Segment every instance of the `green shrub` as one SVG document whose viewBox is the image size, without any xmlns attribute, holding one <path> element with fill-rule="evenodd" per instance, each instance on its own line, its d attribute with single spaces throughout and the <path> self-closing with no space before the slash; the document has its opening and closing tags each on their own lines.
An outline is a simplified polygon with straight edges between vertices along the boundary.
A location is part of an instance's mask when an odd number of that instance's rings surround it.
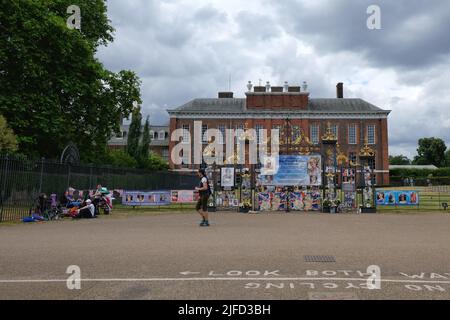
<svg viewBox="0 0 450 320">
<path fill-rule="evenodd" d="M 109 164 L 115 167 L 132 168 L 136 168 L 138 165 L 137 161 L 131 156 L 126 152 L 122 150 L 111 150 L 108 155 L 109 161 L 108 165 Z"/>
<path fill-rule="evenodd" d="M 436 170 L 424 169 L 396 169 L 390 170 L 390 176 L 393 177 L 406 177 L 423 178 L 427 178 L 430 174 L 434 177 L 450 177 L 450 168 L 440 168 Z"/>
</svg>

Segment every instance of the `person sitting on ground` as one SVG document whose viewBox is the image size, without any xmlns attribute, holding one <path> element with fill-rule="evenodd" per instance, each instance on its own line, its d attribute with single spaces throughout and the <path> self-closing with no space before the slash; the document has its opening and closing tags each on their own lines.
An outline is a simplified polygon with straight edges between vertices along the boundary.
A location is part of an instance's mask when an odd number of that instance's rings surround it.
<svg viewBox="0 0 450 320">
<path fill-rule="evenodd" d="M 85 203 L 86 205 L 78 210 L 78 218 L 82 218 L 91 219 L 95 217 L 95 208 L 90 199 L 87 199 Z"/>
</svg>

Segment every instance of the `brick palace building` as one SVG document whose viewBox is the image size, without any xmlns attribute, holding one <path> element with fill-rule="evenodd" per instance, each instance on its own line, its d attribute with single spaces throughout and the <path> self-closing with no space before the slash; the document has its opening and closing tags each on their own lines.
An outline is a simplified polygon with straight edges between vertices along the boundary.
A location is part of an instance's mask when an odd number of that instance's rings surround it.
<svg viewBox="0 0 450 320">
<path fill-rule="evenodd" d="M 341 153 L 355 163 L 359 162 L 359 154 L 366 142 L 375 152 L 375 159 L 370 165 L 375 169 L 377 185 L 389 185 L 388 134 L 388 117 L 391 111 L 382 109 L 364 100 L 355 98 L 344 98 L 342 82 L 337 85 L 337 98 L 310 98 L 306 82 L 302 87 L 285 85 L 281 87 L 272 87 L 269 83 L 265 86 L 253 86 L 249 83 L 245 98 L 234 98 L 232 92 L 220 92 L 218 98 L 200 99 L 195 99 L 173 110 L 168 110 L 170 117 L 170 133 L 179 127 L 189 130 L 193 138 L 194 121 L 202 121 L 202 131 L 211 128 L 218 129 L 224 133 L 226 129 L 235 129 L 252 128 L 256 130 L 267 129 L 270 137 L 270 130 L 284 126 L 288 118 L 293 130 L 300 130 L 314 144 L 319 145 L 322 137 L 329 126 L 337 137 Z M 177 166 L 169 159 L 171 169 L 178 170 L 196 170 L 200 165 L 185 165 Z M 178 142 L 171 141 L 169 145 L 169 154 Z M 207 139 L 203 138 L 203 146 L 207 145 Z"/>
</svg>

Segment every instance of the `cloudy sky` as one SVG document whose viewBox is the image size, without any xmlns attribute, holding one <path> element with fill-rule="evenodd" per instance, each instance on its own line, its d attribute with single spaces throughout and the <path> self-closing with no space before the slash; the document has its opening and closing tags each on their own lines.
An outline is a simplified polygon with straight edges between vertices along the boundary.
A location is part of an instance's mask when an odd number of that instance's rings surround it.
<svg viewBox="0 0 450 320">
<path fill-rule="evenodd" d="M 98 57 L 110 70 L 133 69 L 143 81 L 142 90 L 144 112 L 150 115 L 153 124 L 164 124 L 168 122 L 166 109 L 176 107 L 194 98 L 203 97 L 215 97 L 220 90 L 228 90 L 231 75 L 231 89 L 237 97 L 244 97 L 247 80 L 257 84 L 260 79 L 275 84 L 308 82 L 312 98 L 334 97 L 336 82 L 345 82 L 345 96 L 362 98 L 378 106 L 392 111 L 389 122 L 390 138 L 390 153 L 414 156 L 418 138 L 426 136 L 442 137 L 450 148 L 450 42 L 448 34 L 450 27 L 450 0 L 219 0 L 215 1 L 197 0 L 108 0 L 108 13 L 115 30 L 115 42 L 99 50 Z M 368 30 L 366 21 L 369 17 L 366 9 L 374 3 L 381 8 L 381 30 Z"/>
</svg>

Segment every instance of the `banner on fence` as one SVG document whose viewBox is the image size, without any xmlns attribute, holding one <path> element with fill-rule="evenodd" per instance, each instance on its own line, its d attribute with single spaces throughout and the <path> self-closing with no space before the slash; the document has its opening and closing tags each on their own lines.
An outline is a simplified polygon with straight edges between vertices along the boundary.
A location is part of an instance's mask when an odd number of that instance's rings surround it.
<svg viewBox="0 0 450 320">
<path fill-rule="evenodd" d="M 174 203 L 180 203 L 178 204 L 187 203 L 192 203 L 197 202 L 199 198 L 199 194 L 198 191 L 188 190 L 174 190 L 172 191 L 171 192 L 171 202 Z"/>
<path fill-rule="evenodd" d="M 150 192 L 130 191 L 124 191 L 122 198 L 122 204 L 129 206 L 162 206 L 171 204 L 171 191 L 154 191 Z"/>
<path fill-rule="evenodd" d="M 376 199 L 377 205 L 382 206 L 396 205 L 405 206 L 414 206 L 419 205 L 419 191 L 403 190 L 376 190 Z"/>
<path fill-rule="evenodd" d="M 280 155 L 278 162 L 278 169 L 276 173 L 272 175 L 267 175 L 261 174 L 259 178 L 262 185 L 277 186 L 320 186 L 322 183 L 322 173 L 321 156 L 319 155 L 304 156 L 292 155 Z"/>
</svg>

